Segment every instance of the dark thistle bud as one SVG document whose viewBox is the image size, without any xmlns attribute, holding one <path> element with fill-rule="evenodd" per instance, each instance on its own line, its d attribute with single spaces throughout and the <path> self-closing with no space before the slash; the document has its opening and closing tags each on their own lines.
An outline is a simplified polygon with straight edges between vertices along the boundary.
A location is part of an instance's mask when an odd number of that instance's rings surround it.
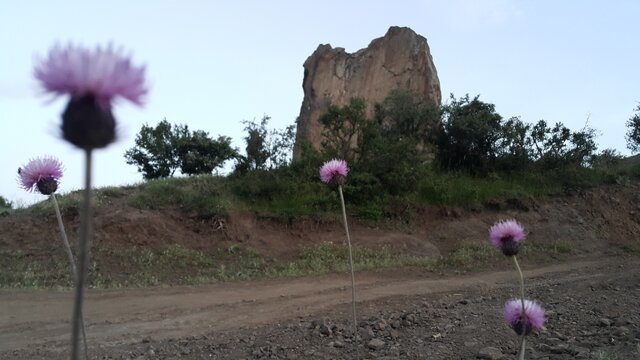
<svg viewBox="0 0 640 360">
<path fill-rule="evenodd" d="M 37 188 L 40 193 L 44 195 L 49 195 L 53 193 L 57 190 L 58 186 L 58 182 L 54 178 L 50 177 L 48 178 L 44 178 L 40 180 L 36 183 Z"/>
<path fill-rule="evenodd" d="M 64 139 L 78 147 L 87 150 L 106 147 L 115 140 L 115 131 L 116 123 L 110 109 L 99 105 L 93 95 L 89 94 L 76 98 L 72 98 L 62 116 L 63 120 L 62 129 Z"/>
</svg>

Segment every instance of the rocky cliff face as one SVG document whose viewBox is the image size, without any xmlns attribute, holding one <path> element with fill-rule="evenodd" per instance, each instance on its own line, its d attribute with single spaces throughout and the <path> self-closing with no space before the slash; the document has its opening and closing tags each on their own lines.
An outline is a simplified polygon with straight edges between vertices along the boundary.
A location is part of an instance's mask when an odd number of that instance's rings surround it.
<svg viewBox="0 0 640 360">
<path fill-rule="evenodd" d="M 347 104 L 352 97 L 360 97 L 365 99 L 368 105 L 367 111 L 371 115 L 373 111 L 373 104 L 382 101 L 392 90 L 400 88 L 410 90 L 428 102 L 438 106 L 441 101 L 440 84 L 426 38 L 405 27 L 391 27 L 384 37 L 373 40 L 368 47 L 352 54 L 348 53 L 342 48 L 333 48 L 329 45 L 320 45 L 304 63 L 304 78 L 303 83 L 304 97 L 297 123 L 296 142 L 294 148 L 294 160 L 301 156 L 301 144 L 306 141 L 319 150 L 322 140 L 322 126 L 318 120 L 327 110 L 330 105 L 342 106 Z"/>
</svg>

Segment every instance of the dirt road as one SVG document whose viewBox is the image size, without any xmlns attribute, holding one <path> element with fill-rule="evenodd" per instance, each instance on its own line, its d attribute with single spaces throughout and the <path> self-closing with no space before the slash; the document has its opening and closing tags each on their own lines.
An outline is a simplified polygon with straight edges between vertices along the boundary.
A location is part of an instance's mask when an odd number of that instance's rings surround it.
<svg viewBox="0 0 640 360">
<path fill-rule="evenodd" d="M 182 287 L 127 290 L 90 290 L 87 295 L 86 309 L 87 335 L 92 346 L 116 346 L 137 343 L 150 338 L 155 341 L 278 323 L 319 313 L 350 301 L 348 276 L 329 276 L 298 279 L 219 284 L 195 287 Z M 71 293 L 67 291 L 37 291 L 11 292 L 0 292 L 0 353 L 15 353 L 35 346 L 52 350 L 66 348 L 70 330 Z M 357 276 L 358 301 L 362 303 L 399 296 L 409 296 L 443 293 L 460 293 L 484 291 L 495 288 L 515 287 L 514 271 L 503 271 L 442 277 L 436 274 L 420 275 L 414 272 L 362 273 Z M 570 283 L 582 279 L 595 279 L 604 275 L 602 270 L 615 265 L 615 259 L 603 259 L 563 263 L 525 270 L 525 275 L 530 282 L 544 275 L 557 274 L 554 278 Z"/>
</svg>

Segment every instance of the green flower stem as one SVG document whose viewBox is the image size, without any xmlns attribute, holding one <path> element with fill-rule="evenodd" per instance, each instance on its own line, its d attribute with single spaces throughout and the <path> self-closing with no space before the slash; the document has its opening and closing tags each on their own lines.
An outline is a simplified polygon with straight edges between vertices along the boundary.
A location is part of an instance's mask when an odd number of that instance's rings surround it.
<svg viewBox="0 0 640 360">
<path fill-rule="evenodd" d="M 75 260 L 67 237 L 58 203 L 55 194 L 51 193 L 50 197 L 53 203 L 61 235 L 64 245 L 65 250 L 67 254 L 69 260 L 72 277 L 74 282 L 77 280 L 77 272 L 75 264 Z"/>
<path fill-rule="evenodd" d="M 65 250 L 67 254 L 69 260 L 72 277 L 74 284 L 77 280 L 77 271 L 74 258 L 68 239 L 64 226 L 58 202 L 56 197 L 53 192 L 50 196 L 53 203 L 58 223 L 59 228 L 64 245 Z M 81 312 L 80 317 L 83 342 L 84 346 L 85 358 L 88 359 L 88 348 L 86 336 L 85 324 L 83 315 Z"/>
<path fill-rule="evenodd" d="M 358 340 L 357 321 L 356 308 L 355 285 L 354 265 L 353 262 L 352 249 L 350 237 L 347 220 L 345 204 L 343 193 L 341 184 L 338 188 L 340 196 L 344 224 L 347 240 L 351 278 L 352 290 L 351 288 L 352 302 L 353 325 L 354 335 L 354 343 L 356 354 L 356 359 L 359 359 Z"/>
<path fill-rule="evenodd" d="M 521 269 L 517 260 L 516 255 L 512 256 L 514 263 L 519 275 L 520 282 L 521 302 L 521 307 L 522 317 L 524 320 L 525 314 L 525 305 L 524 298 L 525 300 L 524 289 L 524 277 Z M 523 329 L 521 341 L 521 347 L 519 356 L 519 360 L 524 360 L 525 356 L 525 345 L 526 339 L 525 341 L 526 335 L 525 330 L 523 325 Z"/>
<path fill-rule="evenodd" d="M 525 358 L 526 337 L 526 336 L 523 334 L 521 338 L 521 346 L 519 354 L 519 360 L 524 360 Z"/>
<path fill-rule="evenodd" d="M 78 272 L 76 282 L 76 287 L 72 319 L 71 360 L 79 360 L 79 336 L 81 325 L 84 291 L 85 281 L 88 271 L 88 251 L 91 234 L 92 210 L 91 172 L 92 162 L 92 153 L 91 149 L 85 149 L 86 158 L 85 167 L 85 187 L 83 193 L 83 200 L 81 205 L 80 214 L 79 244 L 78 257 Z"/>
</svg>

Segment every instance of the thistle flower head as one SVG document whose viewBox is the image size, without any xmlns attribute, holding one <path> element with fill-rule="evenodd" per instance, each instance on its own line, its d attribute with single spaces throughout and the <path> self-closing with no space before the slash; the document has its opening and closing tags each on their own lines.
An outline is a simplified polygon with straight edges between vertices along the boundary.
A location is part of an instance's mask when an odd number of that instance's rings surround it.
<svg viewBox="0 0 640 360">
<path fill-rule="evenodd" d="M 533 329 L 540 330 L 543 328 L 545 320 L 545 311 L 537 302 L 530 300 L 524 300 L 524 312 L 522 309 L 522 299 L 511 299 L 504 305 L 504 317 L 506 321 L 515 332 L 519 335 L 525 334 L 526 335 L 530 334 Z"/>
<path fill-rule="evenodd" d="M 63 176 L 62 163 L 57 159 L 46 155 L 45 157 L 32 159 L 25 165 L 19 169 L 19 182 L 24 189 L 31 192 L 37 191 L 44 195 L 49 195 L 53 193 L 57 190 L 59 179 Z"/>
<path fill-rule="evenodd" d="M 336 186 L 344 184 L 349 170 L 347 164 L 345 160 L 332 159 L 332 160 L 325 162 L 320 169 L 320 178 L 322 182 L 331 186 Z"/>
<path fill-rule="evenodd" d="M 110 44 L 107 48 L 98 47 L 94 50 L 69 44 L 65 47 L 57 45 L 52 48 L 46 58 L 39 60 L 34 70 L 35 77 L 40 81 L 44 90 L 58 96 L 69 94 L 72 98 L 79 98 L 89 95 L 104 108 L 108 110 L 114 98 L 123 97 L 141 106 L 143 97 L 148 92 L 145 83 L 145 68 L 132 65 L 130 59 L 122 55 L 121 51 L 113 48 Z"/>
<path fill-rule="evenodd" d="M 489 238 L 492 245 L 503 252 L 506 256 L 512 256 L 518 254 L 520 242 L 524 240 L 526 236 L 523 226 L 515 220 L 503 220 L 495 223 L 489 230 Z"/>
<path fill-rule="evenodd" d="M 111 111 L 112 102 L 119 96 L 141 106 L 143 97 L 147 92 L 144 73 L 146 68 L 132 65 L 130 59 L 111 46 L 104 48 L 98 47 L 94 50 L 70 45 L 63 47 L 57 45 L 52 48 L 47 58 L 39 60 L 34 69 L 35 76 L 40 82 L 45 91 L 57 96 L 70 95 L 70 100 L 62 116 L 63 122 L 61 127 L 64 139 L 76 146 L 86 150 L 105 147 L 115 140 L 116 121 Z"/>
</svg>

